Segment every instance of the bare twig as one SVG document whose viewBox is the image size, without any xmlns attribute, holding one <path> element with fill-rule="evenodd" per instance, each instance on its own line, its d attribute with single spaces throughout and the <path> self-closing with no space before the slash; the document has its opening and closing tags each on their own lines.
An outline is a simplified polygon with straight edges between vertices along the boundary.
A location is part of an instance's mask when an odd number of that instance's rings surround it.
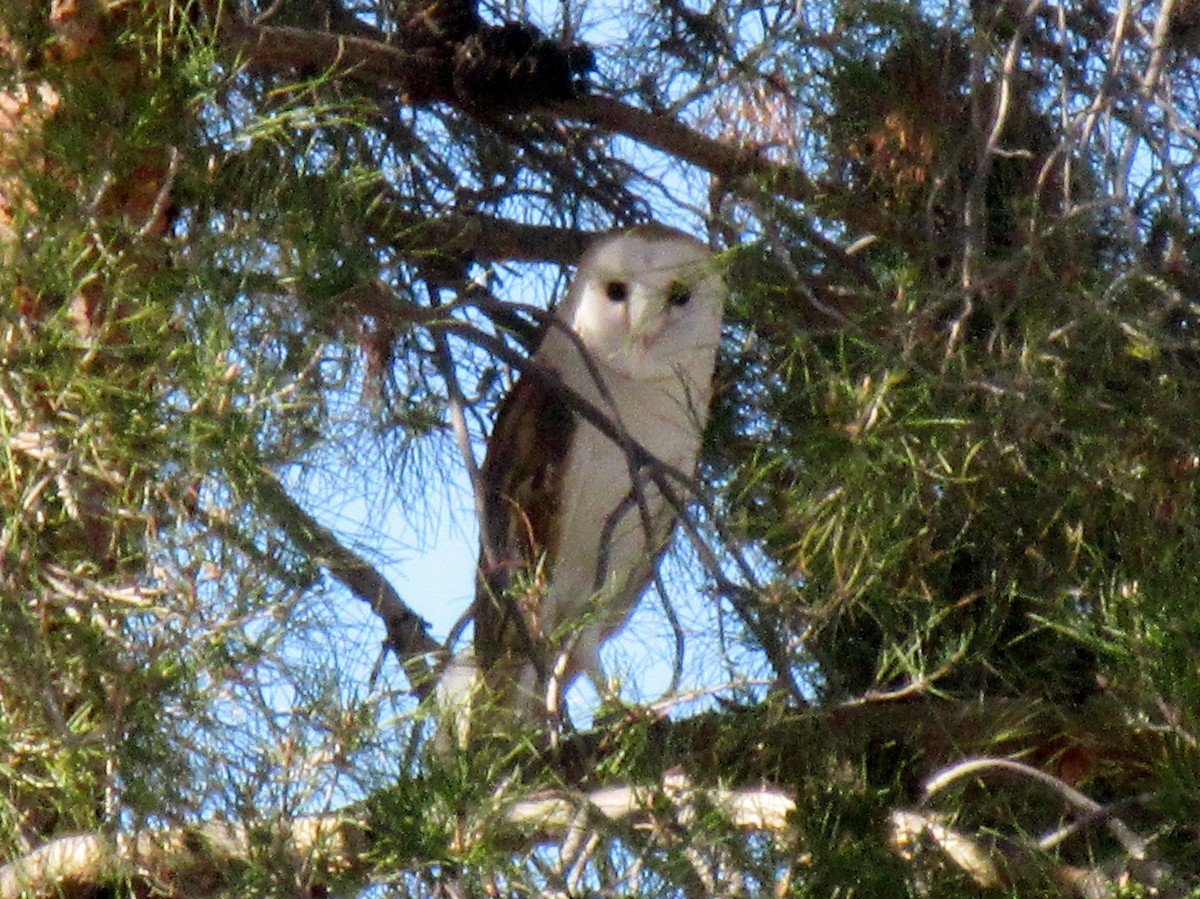
<svg viewBox="0 0 1200 899">
<path fill-rule="evenodd" d="M 906 859 L 916 857 L 916 835 L 927 835 L 949 858 L 982 886 L 1001 886 L 1032 877 L 1044 880 L 1045 860 L 1042 855 L 1076 833 L 1095 823 L 1103 821 L 1125 851 L 1125 858 L 1110 860 L 1086 869 L 1056 863 L 1051 870 L 1052 879 L 1083 898 L 1114 894 L 1118 883 L 1132 881 L 1155 890 L 1154 895 L 1181 897 L 1190 894 L 1167 865 L 1148 855 L 1150 841 L 1140 836 L 1115 815 L 1115 808 L 1101 805 L 1055 776 L 1034 767 L 1008 758 L 983 757 L 963 760 L 940 771 L 925 784 L 925 799 L 966 777 L 994 772 L 1015 774 L 1049 787 L 1077 812 L 1082 812 L 1080 819 L 1035 841 L 1016 839 L 1005 840 L 982 834 L 971 835 L 946 825 L 944 816 L 936 812 L 898 810 L 892 814 L 892 842 Z"/>
<path fill-rule="evenodd" d="M 432 329 L 435 364 L 447 387 L 449 412 L 457 446 L 472 489 L 476 514 L 482 528 L 485 521 L 485 501 L 478 463 L 475 456 L 470 433 L 465 414 L 467 403 L 458 380 L 454 360 L 444 334 L 437 329 Z M 491 540 L 480 539 L 486 563 L 490 568 L 498 565 Z"/>
</svg>

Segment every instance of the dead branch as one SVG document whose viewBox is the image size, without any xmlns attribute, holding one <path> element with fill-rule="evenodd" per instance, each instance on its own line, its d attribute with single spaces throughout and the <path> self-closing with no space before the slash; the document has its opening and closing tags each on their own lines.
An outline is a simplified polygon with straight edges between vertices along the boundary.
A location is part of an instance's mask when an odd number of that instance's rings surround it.
<svg viewBox="0 0 1200 899">
<path fill-rule="evenodd" d="M 917 863 L 925 848 L 938 848 L 949 861 L 982 887 L 993 888 L 1023 883 L 1043 883 L 1048 875 L 1065 893 L 1088 899 L 1116 894 L 1122 884 L 1136 883 L 1158 896 L 1181 897 L 1191 894 L 1167 865 L 1149 855 L 1150 841 L 1137 834 L 1111 810 L 1046 771 L 1008 758 L 985 757 L 964 759 L 944 768 L 927 781 L 924 790 L 926 800 L 964 778 L 995 773 L 1010 773 L 1048 787 L 1075 811 L 1083 813 L 1080 820 L 1037 841 L 1017 836 L 1007 839 L 984 833 L 968 833 L 964 828 L 950 826 L 951 815 L 927 810 L 896 810 L 891 814 L 889 840 L 904 859 Z M 1085 869 L 1056 861 L 1048 853 L 1059 843 L 1097 821 L 1103 821 L 1125 852 L 1119 857 L 1105 858 L 1099 863 Z"/>
<path fill-rule="evenodd" d="M 445 828 L 461 835 L 459 849 L 470 849 L 474 840 L 499 838 L 517 851 L 551 843 L 583 851 L 597 833 L 618 837 L 669 823 L 671 832 L 686 839 L 711 812 L 724 817 L 732 827 L 790 838 L 789 817 L 797 809 L 794 794 L 777 785 L 821 776 L 830 745 L 849 757 L 881 737 L 906 735 L 929 769 L 951 762 L 931 783 L 935 789 L 980 767 L 979 759 L 953 762 L 973 745 L 991 744 L 997 726 L 1009 725 L 1011 751 L 1033 756 L 1049 731 L 1130 747 L 1130 735 L 1114 733 L 1104 708 L 1093 708 L 1071 720 L 1057 715 L 1039 722 L 1030 706 L 1018 703 L 965 705 L 936 701 L 870 704 L 802 714 L 770 725 L 749 710 L 730 709 L 658 724 L 648 755 L 637 764 L 665 771 L 657 781 L 580 790 L 522 791 L 519 779 L 502 783 L 488 809 L 470 811 L 471 823 Z M 0 898 L 83 895 L 87 887 L 123 878 L 158 884 L 188 883 L 190 897 L 233 887 L 241 867 L 267 849 L 317 883 L 358 884 L 397 873 L 377 870 L 369 856 L 387 856 L 388 821 L 368 821 L 357 806 L 330 814 L 295 819 L 273 830 L 220 823 L 115 836 L 88 834 L 57 838 L 0 868 Z M 895 850 L 918 866 L 926 863 L 932 848 L 983 886 L 1050 876 L 1072 895 L 1095 897 L 1098 882 L 1110 885 L 1123 876 L 1161 889 L 1170 872 L 1149 857 L 1108 859 L 1085 871 L 1048 863 L 1046 845 L 972 833 L 933 809 L 900 809 L 891 814 L 890 835 Z M 1097 805 L 1074 789 L 1054 788 L 1086 814 Z M 1037 771 L 1037 782 L 1058 781 L 1045 770 L 1020 765 L 1021 771 Z M 992 759 L 989 767 L 1010 771 L 1008 759 Z M 737 739 L 719 740 L 716 733 L 737 734 Z M 1136 783 L 1121 783 L 1122 791 L 1137 790 Z M 718 780 L 729 786 L 707 787 Z"/>
<path fill-rule="evenodd" d="M 678 159 L 688 162 L 720 179 L 731 192 L 754 197 L 765 188 L 775 196 L 801 201 L 814 199 L 818 194 L 816 187 L 800 168 L 772 162 L 756 150 L 711 138 L 668 116 L 634 107 L 615 99 L 598 95 L 586 95 L 574 100 L 553 105 L 549 110 L 562 118 L 585 120 L 615 134 L 623 135 Z"/>
<path fill-rule="evenodd" d="M 788 816 L 796 809 L 795 800 L 783 789 L 767 786 L 751 789 L 713 789 L 697 788 L 679 770 L 666 773 L 660 783 L 648 786 L 626 785 L 606 788 L 583 794 L 550 792 L 514 803 L 506 811 L 506 819 L 513 824 L 532 827 L 543 839 L 559 840 L 568 829 L 579 826 L 579 814 L 593 814 L 613 822 L 635 818 L 650 809 L 664 797 L 677 809 L 679 823 L 686 825 L 694 821 L 696 804 L 700 802 L 727 815 L 731 823 L 740 828 L 780 832 L 786 829 Z"/>
<path fill-rule="evenodd" d="M 374 839 L 371 826 L 356 815 L 342 812 L 297 818 L 272 834 L 237 824 L 217 822 L 192 827 L 118 835 L 84 834 L 57 838 L 0 868 L 0 899 L 85 895 L 91 888 L 120 879 L 146 883 L 175 896 L 167 884 L 187 883 L 187 896 L 211 895 L 236 885 L 239 874 L 250 861 L 264 852 L 264 844 L 276 855 L 316 881 L 365 884 L 374 873 L 368 858 Z M 644 823 L 661 811 L 665 800 L 674 811 L 676 823 L 684 828 L 695 821 L 697 805 L 724 812 L 732 823 L 743 829 L 783 831 L 795 802 L 781 789 L 711 790 L 693 787 L 682 773 L 670 773 L 658 785 L 609 787 L 589 794 L 548 793 L 510 803 L 501 813 L 501 826 L 520 829 L 522 843 L 559 842 L 590 822 Z"/>
<path fill-rule="evenodd" d="M 87 834 L 59 837 L 0 868 L 0 899 L 91 896 L 99 886 L 119 880 L 147 884 L 163 897 L 214 895 L 235 885 L 247 862 L 264 852 L 264 833 L 239 825 L 217 822 L 165 831 L 144 831 L 127 835 Z M 364 857 L 370 841 L 363 824 L 335 814 L 297 818 L 282 833 L 273 835 L 276 846 L 297 868 L 315 872 L 323 879 L 365 879 L 367 870 Z M 186 884 L 186 890 L 174 889 L 173 884 Z"/>
</svg>

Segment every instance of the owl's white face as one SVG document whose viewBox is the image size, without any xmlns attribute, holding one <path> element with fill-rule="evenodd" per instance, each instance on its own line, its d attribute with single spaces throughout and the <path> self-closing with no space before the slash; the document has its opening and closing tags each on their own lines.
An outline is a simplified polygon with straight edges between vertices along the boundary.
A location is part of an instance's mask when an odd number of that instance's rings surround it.
<svg viewBox="0 0 1200 899">
<path fill-rule="evenodd" d="M 698 240 L 670 228 L 646 225 L 621 232 L 598 243 L 582 259 L 568 296 L 558 315 L 578 335 L 595 360 L 625 376 L 637 380 L 685 379 L 707 383 L 719 335 L 725 290 L 713 268 L 711 254 Z"/>
</svg>

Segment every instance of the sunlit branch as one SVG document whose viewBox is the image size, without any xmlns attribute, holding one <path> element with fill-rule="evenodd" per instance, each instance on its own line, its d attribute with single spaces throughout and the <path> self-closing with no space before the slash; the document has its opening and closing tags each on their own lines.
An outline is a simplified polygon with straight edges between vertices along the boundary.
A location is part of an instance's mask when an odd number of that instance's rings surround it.
<svg viewBox="0 0 1200 899">
<path fill-rule="evenodd" d="M 215 822 L 190 828 L 116 835 L 96 833 L 59 837 L 0 868 L 0 899 L 94 895 L 99 887 L 120 880 L 142 882 L 158 896 L 198 895 L 201 888 L 234 887 L 263 844 L 264 833 L 241 825 Z M 288 824 L 280 839 L 298 867 L 303 864 L 320 868 L 325 879 L 354 877 L 365 881 L 368 837 L 364 827 L 337 814 L 297 818 Z M 166 882 L 188 884 L 187 892 L 161 891 Z"/>
<path fill-rule="evenodd" d="M 122 878 L 141 879 L 229 888 L 238 885 L 240 873 L 262 849 L 265 833 L 240 825 L 217 822 L 194 827 L 123 835 L 85 834 L 60 837 L 0 868 L 0 899 L 18 899 L 67 895 Z M 644 824 L 663 814 L 666 807 L 680 823 L 694 823 L 698 808 L 716 809 L 740 829 L 782 832 L 796 803 L 784 790 L 767 786 L 740 790 L 695 788 L 679 773 L 668 773 L 658 785 L 619 785 L 590 793 L 550 792 L 500 806 L 498 825 L 519 830 L 523 845 L 562 841 L 572 830 L 590 831 L 606 823 Z M 299 817 L 284 825 L 281 833 L 272 835 L 287 858 L 317 883 L 366 884 L 372 873 L 373 828 L 356 812 Z"/>
<path fill-rule="evenodd" d="M 924 790 L 926 798 L 931 797 L 951 784 L 964 778 L 988 772 L 1010 772 L 1043 784 L 1049 787 L 1071 806 L 1093 816 L 1104 814 L 1104 806 L 1058 778 L 1030 765 L 1007 758 L 974 758 L 961 761 L 938 773 L 926 783 Z M 1110 830 L 1132 858 L 1141 860 L 1147 857 L 1148 841 L 1135 833 L 1131 828 L 1118 818 L 1108 817 L 1107 822 Z"/>
<path fill-rule="evenodd" d="M 1149 856 L 1150 841 L 1137 834 L 1113 812 L 1056 776 L 1033 766 L 1007 758 L 981 757 L 964 759 L 936 773 L 925 785 L 925 800 L 966 778 L 977 778 L 991 774 L 1009 774 L 1044 785 L 1057 794 L 1079 817 L 1072 823 L 1036 840 L 1018 836 L 1006 839 L 983 833 L 973 833 L 949 825 L 950 816 L 927 810 L 895 810 L 891 816 L 891 843 L 900 855 L 911 862 L 919 855 L 922 839 L 935 846 L 980 886 L 995 887 L 1028 881 L 1042 883 L 1050 858 L 1046 853 L 1093 824 L 1103 822 L 1125 851 L 1126 857 L 1081 869 L 1061 862 L 1049 865 L 1053 879 L 1072 893 L 1084 897 L 1116 894 L 1118 884 L 1135 883 L 1152 890 L 1154 895 L 1184 895 L 1184 891 L 1159 893 L 1161 887 L 1177 884 L 1178 876 L 1164 863 Z"/>
</svg>

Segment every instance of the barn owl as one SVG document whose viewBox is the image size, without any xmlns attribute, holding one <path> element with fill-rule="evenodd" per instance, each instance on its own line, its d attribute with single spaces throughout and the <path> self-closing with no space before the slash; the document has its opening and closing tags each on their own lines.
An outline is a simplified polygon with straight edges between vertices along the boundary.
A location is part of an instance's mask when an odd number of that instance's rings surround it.
<svg viewBox="0 0 1200 899">
<path fill-rule="evenodd" d="M 580 261 L 575 278 L 531 361 L 535 373 L 520 378 L 502 403 L 481 470 L 482 547 L 473 616 L 475 623 L 474 660 L 491 700 L 530 721 L 555 710 L 558 697 L 578 674 L 586 674 L 602 697 L 611 690 L 599 661 L 600 644 L 624 625 L 651 578 L 673 531 L 677 511 L 649 473 L 657 461 L 689 477 L 694 473 L 711 394 L 715 358 L 721 325 L 724 289 L 707 248 L 693 237 L 660 225 L 640 225 L 600 239 Z M 624 440 L 625 447 L 581 415 L 577 397 L 592 405 Z M 450 676 L 462 681 L 464 669 L 458 664 Z M 681 484 L 670 484 L 679 497 Z"/>
</svg>

